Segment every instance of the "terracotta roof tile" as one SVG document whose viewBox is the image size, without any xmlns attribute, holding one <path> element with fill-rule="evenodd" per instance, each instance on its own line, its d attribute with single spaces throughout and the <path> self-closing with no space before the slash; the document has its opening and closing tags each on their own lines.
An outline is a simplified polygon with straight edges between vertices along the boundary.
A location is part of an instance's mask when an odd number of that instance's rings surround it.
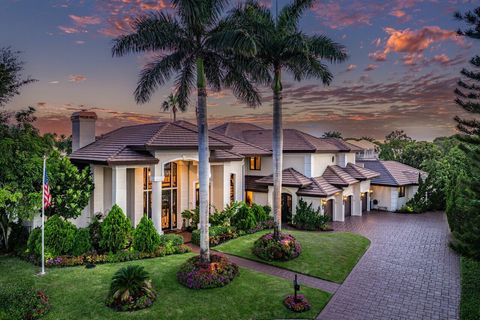
<svg viewBox="0 0 480 320">
<path fill-rule="evenodd" d="M 266 184 L 261 183 L 257 183 L 256 179 L 257 180 L 264 177 L 258 176 L 245 175 L 245 190 L 251 191 L 262 192 L 268 192 L 268 185 Z"/>
<path fill-rule="evenodd" d="M 347 186 L 351 184 L 359 182 L 359 180 L 358 180 L 353 177 L 347 172 L 344 169 L 337 165 L 332 165 L 327 167 L 322 176 L 323 177 L 325 178 L 327 182 L 333 185 L 338 186 Z"/>
<path fill-rule="evenodd" d="M 212 131 L 214 131 L 223 135 L 236 138 L 239 139 L 243 139 L 243 132 L 249 130 L 263 130 L 263 128 L 259 126 L 250 123 L 232 122 L 227 122 L 212 129 Z"/>
<path fill-rule="evenodd" d="M 311 184 L 313 182 L 309 178 L 292 168 L 282 170 L 282 186 L 294 186 L 299 187 Z M 273 174 L 256 180 L 257 183 L 265 184 L 269 185 L 273 185 Z"/>
<path fill-rule="evenodd" d="M 371 183 L 377 185 L 399 186 L 406 185 L 413 185 L 418 184 L 419 175 L 426 176 L 426 173 L 420 170 L 396 161 L 370 160 L 366 160 L 358 162 L 364 165 L 364 167 L 377 172 L 381 175 L 372 179 Z"/>
<path fill-rule="evenodd" d="M 301 196 L 322 197 L 327 197 L 335 194 L 343 190 L 332 185 L 323 177 L 317 177 L 315 178 L 311 178 L 312 184 L 301 188 L 297 191 L 297 195 Z"/>
<path fill-rule="evenodd" d="M 351 163 L 348 163 L 344 170 L 354 178 L 360 180 L 365 180 L 374 178 L 380 176 L 380 173 Z"/>
</svg>

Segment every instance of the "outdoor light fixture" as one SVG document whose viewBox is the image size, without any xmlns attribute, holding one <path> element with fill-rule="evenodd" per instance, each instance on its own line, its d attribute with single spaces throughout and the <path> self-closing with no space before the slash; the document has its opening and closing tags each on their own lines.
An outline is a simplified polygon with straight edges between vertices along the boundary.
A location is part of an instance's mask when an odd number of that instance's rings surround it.
<svg viewBox="0 0 480 320">
<path fill-rule="evenodd" d="M 348 197 L 349 196 L 343 196 L 343 200 L 346 201 L 347 201 Z"/>
<path fill-rule="evenodd" d="M 327 201 L 326 199 L 322 199 L 321 202 L 322 205 L 324 205 L 328 202 Z"/>
<path fill-rule="evenodd" d="M 369 193 L 373 193 L 373 190 L 371 189 L 370 188 Z"/>
</svg>

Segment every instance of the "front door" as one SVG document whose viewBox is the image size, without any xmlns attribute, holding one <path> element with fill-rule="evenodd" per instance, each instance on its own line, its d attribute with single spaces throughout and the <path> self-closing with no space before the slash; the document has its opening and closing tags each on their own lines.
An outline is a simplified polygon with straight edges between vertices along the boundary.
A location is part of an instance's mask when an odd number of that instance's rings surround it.
<svg viewBox="0 0 480 320">
<path fill-rule="evenodd" d="M 292 197 L 291 195 L 286 193 L 282 193 L 282 223 L 290 223 L 292 220 Z"/>
<path fill-rule="evenodd" d="M 333 199 L 331 199 L 326 202 L 325 207 L 324 215 L 329 217 L 332 222 L 333 220 Z"/>
<path fill-rule="evenodd" d="M 363 192 L 362 201 L 362 212 L 368 211 L 367 210 L 367 204 L 368 198 L 368 194 L 366 191 L 364 194 Z"/>
<path fill-rule="evenodd" d="M 345 217 L 351 216 L 352 202 L 352 196 L 348 196 L 346 201 L 345 202 Z"/>
</svg>

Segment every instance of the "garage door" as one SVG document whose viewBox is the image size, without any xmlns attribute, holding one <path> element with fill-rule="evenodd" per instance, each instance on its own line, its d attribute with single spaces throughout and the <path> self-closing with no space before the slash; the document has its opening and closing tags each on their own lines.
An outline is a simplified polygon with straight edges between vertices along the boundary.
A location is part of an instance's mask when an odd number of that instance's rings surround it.
<svg viewBox="0 0 480 320">
<path fill-rule="evenodd" d="M 348 196 L 346 201 L 345 202 L 345 217 L 351 216 L 352 206 L 352 196 Z"/>
</svg>

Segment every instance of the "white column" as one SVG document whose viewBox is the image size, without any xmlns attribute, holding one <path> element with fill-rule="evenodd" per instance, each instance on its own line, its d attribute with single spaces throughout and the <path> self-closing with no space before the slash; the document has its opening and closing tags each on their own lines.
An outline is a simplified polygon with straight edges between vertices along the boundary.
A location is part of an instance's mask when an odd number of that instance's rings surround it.
<svg viewBox="0 0 480 320">
<path fill-rule="evenodd" d="M 122 209 L 125 214 L 127 213 L 127 180 L 126 167 L 120 167 L 116 166 L 112 168 L 112 204 L 116 204 Z"/>
<path fill-rule="evenodd" d="M 163 234 L 162 227 L 162 183 L 164 179 L 163 169 L 163 165 L 160 161 L 160 163 L 152 167 L 151 170 L 152 192 L 152 218 L 154 225 L 156 229 L 159 234 Z"/>
<path fill-rule="evenodd" d="M 99 212 L 104 213 L 104 171 L 102 166 L 93 165 L 92 167 L 94 187 L 93 194 L 93 210 L 92 214 L 95 214 Z"/>
</svg>

